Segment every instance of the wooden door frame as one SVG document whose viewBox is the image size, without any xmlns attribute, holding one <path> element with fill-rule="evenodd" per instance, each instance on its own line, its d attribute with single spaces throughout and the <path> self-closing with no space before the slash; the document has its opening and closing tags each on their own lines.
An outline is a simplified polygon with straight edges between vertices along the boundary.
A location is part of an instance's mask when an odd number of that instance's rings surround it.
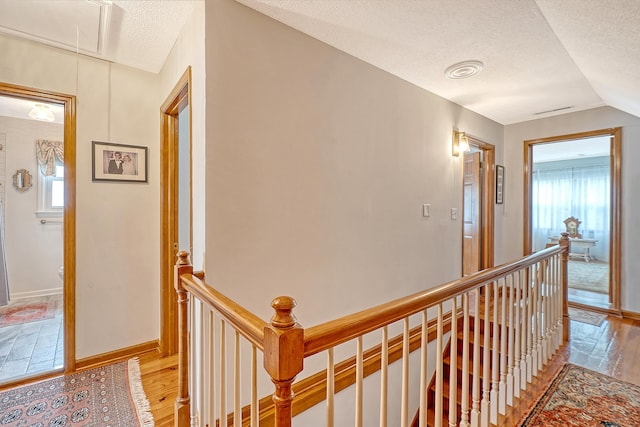
<svg viewBox="0 0 640 427">
<path fill-rule="evenodd" d="M 76 255 L 76 141 L 76 96 L 5 83 L 0 83 L 0 95 L 54 104 L 62 105 L 64 109 L 64 166 L 65 170 L 64 185 L 64 211 L 63 218 L 64 240 L 63 246 L 64 258 L 63 300 L 64 304 L 63 312 L 64 318 L 63 326 L 64 334 L 64 371 L 68 373 L 75 371 L 76 367 L 75 303 L 76 277 L 75 265 Z"/>
<path fill-rule="evenodd" d="M 176 354 L 178 350 L 178 332 L 177 299 L 173 281 L 173 273 L 176 260 L 178 234 L 178 114 L 186 105 L 190 107 L 188 116 L 189 132 L 189 160 L 191 169 L 191 147 L 192 131 L 191 68 L 189 65 L 161 107 L 161 138 L 160 183 L 161 190 L 160 201 L 161 205 L 160 220 L 161 227 L 160 278 L 160 304 L 161 328 L 159 344 L 159 351 L 164 356 Z M 192 186 L 190 181 L 190 215 L 192 219 Z M 191 224 L 190 237 L 190 242 L 193 241 Z"/>
<path fill-rule="evenodd" d="M 610 186 L 610 220 L 609 289 L 610 309 L 605 311 L 620 315 L 621 306 L 621 252 L 622 188 L 622 175 L 621 171 L 622 165 L 622 127 L 616 127 L 544 138 L 529 140 L 524 140 L 524 184 L 523 255 L 529 255 L 532 250 L 531 238 L 532 234 L 532 226 L 531 222 L 532 216 L 532 150 L 535 145 L 564 141 L 583 139 L 600 136 L 610 136 L 610 175 L 611 179 Z"/>
<path fill-rule="evenodd" d="M 466 134 L 470 145 L 475 147 L 482 151 L 481 167 L 482 171 L 480 188 L 481 198 L 481 226 L 480 231 L 481 241 L 481 259 L 480 266 L 481 270 L 489 268 L 494 266 L 494 236 L 495 194 L 494 190 L 495 186 L 495 146 L 470 135 Z M 462 195 L 463 206 L 464 208 L 464 193 Z M 464 165 L 461 172 L 464 175 Z M 464 218 L 464 210 L 461 217 Z M 461 262 L 461 269 L 464 267 Z M 462 220 L 462 228 L 464 224 Z M 464 232 L 462 238 L 464 240 Z"/>
</svg>

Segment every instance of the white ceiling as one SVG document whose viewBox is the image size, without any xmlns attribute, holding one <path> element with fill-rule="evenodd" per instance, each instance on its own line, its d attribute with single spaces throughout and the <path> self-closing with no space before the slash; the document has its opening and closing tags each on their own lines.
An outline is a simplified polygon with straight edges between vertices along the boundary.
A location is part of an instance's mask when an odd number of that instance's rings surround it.
<svg viewBox="0 0 640 427">
<path fill-rule="evenodd" d="M 242 3 L 410 82 L 503 124 L 507 124 L 608 105 L 640 117 L 640 79 L 637 75 L 640 63 L 640 0 L 303 0 L 237 0 Z M 484 62 L 484 71 L 466 80 L 448 80 L 443 71 L 452 64 L 467 60 L 478 60 Z"/>
<path fill-rule="evenodd" d="M 236 0 L 244 4 L 401 78 L 503 124 L 508 124 L 607 105 L 640 117 L 640 80 L 637 76 L 640 63 L 640 0 Z M 0 0 L 0 32 L 28 38 L 152 72 L 159 71 L 190 13 L 196 1 L 16 0 Z M 485 64 L 480 74 L 465 80 L 448 80 L 443 71 L 453 63 L 477 59 Z"/>
</svg>

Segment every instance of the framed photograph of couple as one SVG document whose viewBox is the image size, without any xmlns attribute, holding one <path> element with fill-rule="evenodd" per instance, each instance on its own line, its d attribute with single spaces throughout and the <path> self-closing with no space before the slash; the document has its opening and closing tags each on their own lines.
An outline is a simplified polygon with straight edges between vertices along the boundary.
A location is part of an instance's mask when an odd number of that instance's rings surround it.
<svg viewBox="0 0 640 427">
<path fill-rule="evenodd" d="M 147 182 L 147 171 L 148 149 L 147 147 L 92 141 L 92 181 L 99 181 Z"/>
</svg>

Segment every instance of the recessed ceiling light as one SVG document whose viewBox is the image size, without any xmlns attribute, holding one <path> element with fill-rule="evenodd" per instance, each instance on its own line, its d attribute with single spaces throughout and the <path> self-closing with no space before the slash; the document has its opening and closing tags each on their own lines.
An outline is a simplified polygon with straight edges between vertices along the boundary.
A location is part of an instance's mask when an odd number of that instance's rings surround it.
<svg viewBox="0 0 640 427">
<path fill-rule="evenodd" d="M 457 63 L 452 65 L 445 70 L 445 76 L 450 79 L 462 79 L 471 77 L 479 73 L 483 68 L 483 63 L 480 61 L 474 60 Z"/>
</svg>

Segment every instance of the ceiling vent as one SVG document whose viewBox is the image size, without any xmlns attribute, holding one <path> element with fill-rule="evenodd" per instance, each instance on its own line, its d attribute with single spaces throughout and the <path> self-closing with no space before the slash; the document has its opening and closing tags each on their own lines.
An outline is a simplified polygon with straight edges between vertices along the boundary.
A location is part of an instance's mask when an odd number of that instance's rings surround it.
<svg viewBox="0 0 640 427">
<path fill-rule="evenodd" d="M 445 75 L 447 78 L 456 80 L 459 79 L 463 79 L 471 77 L 477 74 L 482 71 L 484 64 L 480 61 L 474 60 L 457 63 L 452 65 L 445 70 Z"/>
</svg>

